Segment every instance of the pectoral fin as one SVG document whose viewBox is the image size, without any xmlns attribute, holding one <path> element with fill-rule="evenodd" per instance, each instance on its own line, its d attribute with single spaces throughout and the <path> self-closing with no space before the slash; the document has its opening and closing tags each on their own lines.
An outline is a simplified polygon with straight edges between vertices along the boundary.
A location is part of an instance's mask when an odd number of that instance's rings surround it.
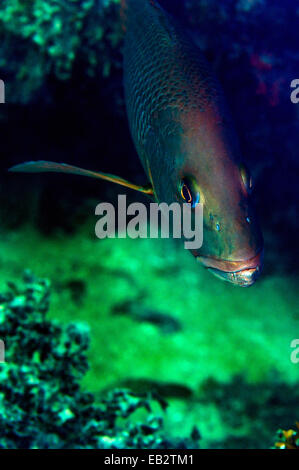
<svg viewBox="0 0 299 470">
<path fill-rule="evenodd" d="M 103 180 L 119 184 L 120 185 L 144 193 L 148 195 L 153 195 L 153 189 L 151 184 L 144 186 L 134 184 L 124 179 L 117 176 L 104 173 L 87 170 L 74 166 L 66 164 L 47 161 L 31 161 L 20 164 L 14 166 L 9 169 L 9 171 L 14 172 L 41 173 L 39 172 L 52 172 L 65 173 L 86 176 Z"/>
</svg>

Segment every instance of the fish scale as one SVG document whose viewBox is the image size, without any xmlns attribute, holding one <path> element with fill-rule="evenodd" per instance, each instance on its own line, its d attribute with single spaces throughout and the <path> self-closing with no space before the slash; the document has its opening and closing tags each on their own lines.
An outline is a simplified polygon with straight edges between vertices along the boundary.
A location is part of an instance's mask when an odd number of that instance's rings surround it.
<svg viewBox="0 0 299 470">
<path fill-rule="evenodd" d="M 127 110 L 132 134 L 136 147 L 141 147 L 148 129 L 152 126 L 156 114 L 169 109 L 180 114 L 188 113 L 190 108 L 204 110 L 209 106 L 219 106 L 221 99 L 221 93 L 213 76 L 204 59 L 199 53 L 198 49 L 190 43 L 183 32 L 173 19 L 166 14 L 157 2 L 134 0 L 126 0 L 126 33 L 124 51 L 124 80 Z"/>
</svg>

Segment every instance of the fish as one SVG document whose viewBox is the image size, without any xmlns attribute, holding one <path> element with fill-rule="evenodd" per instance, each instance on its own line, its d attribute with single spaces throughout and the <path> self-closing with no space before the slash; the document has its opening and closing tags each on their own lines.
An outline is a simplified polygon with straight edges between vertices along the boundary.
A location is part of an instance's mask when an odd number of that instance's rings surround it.
<svg viewBox="0 0 299 470">
<path fill-rule="evenodd" d="M 127 314 L 132 318 L 139 322 L 149 323 L 156 326 L 160 328 L 161 332 L 167 334 L 171 333 L 175 333 L 182 330 L 182 326 L 178 320 L 171 315 L 163 312 L 160 312 L 150 308 L 147 308 L 142 302 L 138 302 L 138 300 L 128 300 L 124 302 L 120 302 L 113 307 L 113 313 L 118 315 L 123 314 Z"/>
<path fill-rule="evenodd" d="M 159 203 L 189 203 L 194 209 L 199 202 L 203 205 L 203 244 L 201 248 L 190 250 L 197 261 L 215 276 L 236 286 L 247 287 L 253 285 L 260 275 L 263 267 L 263 237 L 252 198 L 253 180 L 243 159 L 234 125 L 220 84 L 203 54 L 178 19 L 164 8 L 159 0 L 122 0 L 122 18 L 125 35 L 124 40 L 123 65 L 125 100 L 131 135 L 149 183 L 144 186 L 137 185 L 118 176 L 86 170 L 71 165 L 44 161 L 26 162 L 12 167 L 9 171 L 22 172 L 36 172 L 51 171 L 83 175 L 110 181 L 146 194 Z"/>
</svg>

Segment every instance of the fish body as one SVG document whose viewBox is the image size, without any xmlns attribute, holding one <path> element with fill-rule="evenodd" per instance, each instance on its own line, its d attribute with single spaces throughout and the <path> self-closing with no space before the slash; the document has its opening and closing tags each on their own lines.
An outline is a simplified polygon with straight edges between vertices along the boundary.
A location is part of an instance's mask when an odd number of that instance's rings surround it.
<svg viewBox="0 0 299 470">
<path fill-rule="evenodd" d="M 144 167 L 152 184 L 155 197 L 158 202 L 182 202 L 181 191 L 181 182 L 188 177 L 200 195 L 200 200 L 204 205 L 204 242 L 201 250 L 192 252 L 205 266 L 219 276 L 233 283 L 248 285 L 254 282 L 261 269 L 263 240 L 250 196 L 251 186 L 250 175 L 242 163 L 242 158 L 233 124 L 220 86 L 202 54 L 175 19 L 166 12 L 156 0 L 126 0 L 126 33 L 124 51 L 124 79 L 127 110 L 133 140 Z"/>
<path fill-rule="evenodd" d="M 220 85 L 198 47 L 191 40 L 175 18 L 165 11 L 157 0 L 123 0 L 122 14 L 125 32 L 124 55 L 124 85 L 127 111 L 132 137 L 137 151 L 151 185 L 140 187 L 115 176 L 92 172 L 67 165 L 48 162 L 31 162 L 15 166 L 13 171 L 61 171 L 106 179 L 153 196 L 157 202 L 202 203 L 204 211 L 204 241 L 200 250 L 192 250 L 193 255 L 209 270 L 218 277 L 239 286 L 251 286 L 261 273 L 263 253 L 263 239 L 251 199 L 252 181 L 248 171 L 243 163 L 238 141 Z"/>
</svg>

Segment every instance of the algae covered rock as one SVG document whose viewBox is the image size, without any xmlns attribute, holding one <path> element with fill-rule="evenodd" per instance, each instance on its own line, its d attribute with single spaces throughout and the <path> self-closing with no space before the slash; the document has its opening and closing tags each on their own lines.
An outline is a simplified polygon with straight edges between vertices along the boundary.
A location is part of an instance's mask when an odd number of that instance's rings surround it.
<svg viewBox="0 0 299 470">
<path fill-rule="evenodd" d="M 93 395 L 80 389 L 80 381 L 88 368 L 86 353 L 89 342 L 88 327 L 84 324 L 71 324 L 63 328 L 58 324 L 45 318 L 49 307 L 50 283 L 46 280 L 36 279 L 27 271 L 22 288 L 9 282 L 9 290 L 0 297 L 0 337 L 5 345 L 5 363 L 0 363 L 0 448 L 128 448 L 169 448 L 197 446 L 198 435 L 195 431 L 192 439 L 174 442 L 167 438 L 163 431 L 163 419 L 152 413 L 153 397 L 146 395 L 141 396 L 124 389 L 113 389 L 96 405 Z M 144 409 L 145 416 L 143 421 L 130 420 L 133 413 L 140 409 Z M 164 408 L 165 402 L 159 401 Z"/>
<path fill-rule="evenodd" d="M 33 101 L 42 89 L 47 89 L 49 80 L 54 77 L 60 80 L 66 80 L 70 79 L 75 64 L 81 62 L 87 76 L 97 73 L 108 76 L 112 67 L 120 65 L 118 57 L 122 31 L 120 24 L 118 0 L 103 1 L 95 0 L 7 0 L 0 3 L 0 38 L 1 42 L 0 61 L 1 78 L 5 80 L 8 91 L 9 102 L 26 103 Z"/>
<path fill-rule="evenodd" d="M 275 448 L 280 449 L 299 449 L 299 423 L 297 420 L 296 425 L 296 429 L 280 430 L 279 430 L 277 434 L 278 442 L 275 443 Z"/>
</svg>

